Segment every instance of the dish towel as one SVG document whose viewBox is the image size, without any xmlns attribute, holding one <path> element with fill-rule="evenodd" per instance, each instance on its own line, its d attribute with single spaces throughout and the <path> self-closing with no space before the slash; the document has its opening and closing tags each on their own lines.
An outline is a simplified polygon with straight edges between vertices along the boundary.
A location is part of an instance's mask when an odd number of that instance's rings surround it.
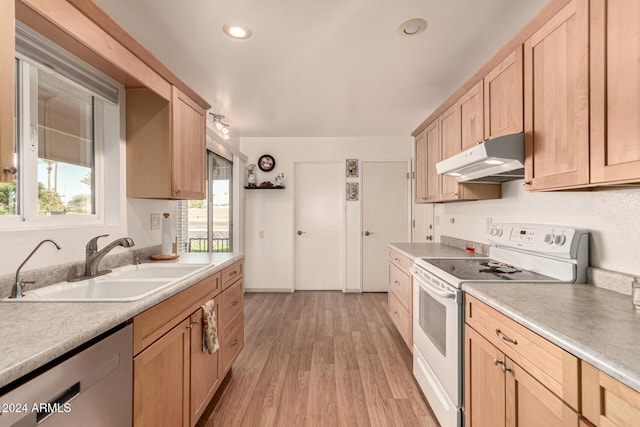
<svg viewBox="0 0 640 427">
<path fill-rule="evenodd" d="M 215 304 L 213 299 L 211 299 L 202 306 L 203 324 L 203 351 L 208 351 L 209 355 L 215 353 L 219 348 L 217 328 L 215 317 Z"/>
</svg>

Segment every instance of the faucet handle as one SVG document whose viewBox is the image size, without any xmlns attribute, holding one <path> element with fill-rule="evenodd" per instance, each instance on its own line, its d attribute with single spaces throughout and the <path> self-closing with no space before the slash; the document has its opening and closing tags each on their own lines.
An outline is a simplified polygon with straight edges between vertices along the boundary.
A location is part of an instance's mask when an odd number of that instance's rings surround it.
<svg viewBox="0 0 640 427">
<path fill-rule="evenodd" d="M 88 242 L 86 246 L 86 250 L 95 251 L 97 251 L 98 247 L 97 242 L 99 238 L 103 237 L 107 237 L 110 235 L 108 234 L 103 234 L 105 235 L 101 235 L 91 238 Z"/>
</svg>

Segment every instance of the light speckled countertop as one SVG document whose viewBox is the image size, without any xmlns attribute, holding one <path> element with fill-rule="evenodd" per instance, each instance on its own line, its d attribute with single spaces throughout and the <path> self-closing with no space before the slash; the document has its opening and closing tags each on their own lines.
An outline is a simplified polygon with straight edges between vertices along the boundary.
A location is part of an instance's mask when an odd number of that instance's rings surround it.
<svg viewBox="0 0 640 427">
<path fill-rule="evenodd" d="M 133 302 L 85 303 L 78 302 L 58 303 L 26 303 L 0 302 L 0 342 L 2 347 L 0 361 L 0 388 L 135 316 L 145 310 L 189 287 L 206 277 L 243 258 L 243 254 L 231 253 L 189 253 L 172 262 L 187 263 L 209 263 L 212 267 L 152 295 Z"/>
<path fill-rule="evenodd" d="M 422 257 L 431 257 L 435 258 L 444 257 L 464 257 L 468 256 L 465 250 L 453 247 L 448 245 L 437 243 L 390 243 L 388 246 L 403 255 L 413 260 Z"/>
<path fill-rule="evenodd" d="M 495 308 L 499 311 L 581 359 L 589 363 L 637 391 L 640 391 L 640 311 L 636 311 L 633 307 L 630 296 L 588 285 L 548 284 L 467 283 L 462 285 L 464 291 Z"/>
</svg>

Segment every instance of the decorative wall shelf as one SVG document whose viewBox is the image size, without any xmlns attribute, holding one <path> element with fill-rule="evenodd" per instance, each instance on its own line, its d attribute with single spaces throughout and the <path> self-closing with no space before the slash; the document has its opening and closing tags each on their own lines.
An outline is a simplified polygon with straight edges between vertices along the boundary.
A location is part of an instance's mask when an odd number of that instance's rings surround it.
<svg viewBox="0 0 640 427">
<path fill-rule="evenodd" d="M 250 190 L 282 190 L 286 188 L 283 186 L 262 187 L 256 186 L 254 187 L 244 186 L 245 189 Z"/>
</svg>

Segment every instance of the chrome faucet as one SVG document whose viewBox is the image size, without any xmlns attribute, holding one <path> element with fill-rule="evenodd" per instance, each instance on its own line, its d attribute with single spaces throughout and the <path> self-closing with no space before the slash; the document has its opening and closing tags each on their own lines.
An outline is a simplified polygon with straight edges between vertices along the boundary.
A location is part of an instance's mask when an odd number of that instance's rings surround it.
<svg viewBox="0 0 640 427">
<path fill-rule="evenodd" d="M 11 294 L 9 298 L 20 298 L 24 296 L 23 291 L 23 285 L 26 283 L 33 283 L 35 282 L 20 281 L 20 272 L 22 268 L 25 264 L 32 256 L 43 244 L 48 242 L 54 244 L 58 251 L 62 248 L 54 241 L 49 239 L 46 239 L 41 241 L 25 259 L 20 265 L 16 271 L 16 275 L 15 282 L 12 288 Z"/>
<path fill-rule="evenodd" d="M 106 254 L 117 246 L 128 247 L 134 246 L 134 243 L 132 239 L 128 237 L 117 239 L 108 244 L 99 251 L 98 250 L 97 242 L 99 238 L 109 236 L 109 234 L 97 236 L 89 240 L 86 246 L 85 274 L 69 280 L 70 281 L 78 281 L 110 273 L 112 270 L 103 270 L 99 271 L 98 268 L 99 263 Z"/>
</svg>

